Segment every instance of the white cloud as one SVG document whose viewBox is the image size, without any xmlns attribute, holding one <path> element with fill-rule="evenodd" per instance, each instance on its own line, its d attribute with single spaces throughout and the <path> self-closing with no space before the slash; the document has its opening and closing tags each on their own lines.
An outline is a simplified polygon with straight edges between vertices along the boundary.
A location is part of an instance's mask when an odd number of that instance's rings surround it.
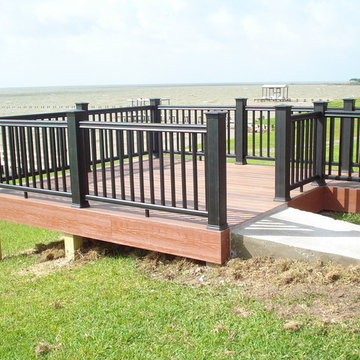
<svg viewBox="0 0 360 360">
<path fill-rule="evenodd" d="M 242 0 L 79 0 L 0 0 L 0 19 L 3 29 L 0 35 L 0 44 L 2 51 L 0 66 L 6 70 L 0 80 L 0 86 L 93 83 L 128 83 L 246 81 L 264 81 L 274 79 L 295 80 L 342 79 L 351 71 L 358 71 L 357 59 L 359 55 L 357 39 L 360 28 L 357 18 L 360 8 L 360 2 L 356 0 L 344 0 L 340 3 L 334 0 L 279 0 L 275 1 L 261 0 L 248 1 Z"/>
<path fill-rule="evenodd" d="M 210 23 L 215 29 L 217 31 L 222 35 L 226 37 L 231 37 L 233 36 L 235 31 L 236 31 L 235 26 L 235 19 L 229 8 L 227 8 L 223 6 L 221 6 L 213 12 L 209 14 L 208 18 Z"/>
</svg>

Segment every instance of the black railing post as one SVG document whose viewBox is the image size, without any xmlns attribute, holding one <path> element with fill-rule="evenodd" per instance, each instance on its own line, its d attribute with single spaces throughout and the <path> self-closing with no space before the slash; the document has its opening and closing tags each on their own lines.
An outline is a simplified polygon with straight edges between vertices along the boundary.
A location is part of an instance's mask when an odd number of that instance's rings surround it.
<svg viewBox="0 0 360 360">
<path fill-rule="evenodd" d="M 235 123 L 235 148 L 236 164 L 240 164 L 244 165 L 247 164 L 246 158 L 247 154 L 248 143 L 248 120 L 246 108 L 247 102 L 247 98 L 236 98 Z"/>
<path fill-rule="evenodd" d="M 286 105 L 279 105 L 275 107 L 276 118 L 275 123 L 275 196 L 274 201 L 279 201 L 284 202 L 290 200 L 290 167 L 291 141 L 291 110 L 292 106 Z"/>
<path fill-rule="evenodd" d="M 87 166 L 88 171 L 91 171 L 90 164 L 91 164 L 90 153 L 90 147 L 89 130 L 87 129 L 84 130 L 85 142 L 85 146 L 86 150 L 85 155 L 85 159 Z M 85 102 L 77 102 L 76 104 L 75 102 L 76 108 L 76 110 L 82 110 L 86 112 L 86 121 L 90 120 L 89 119 L 88 113 L 88 109 L 89 103 Z"/>
<path fill-rule="evenodd" d="M 325 113 L 327 110 L 327 102 L 319 101 L 314 102 L 314 112 L 322 112 L 322 115 L 316 119 L 315 132 L 316 130 L 315 137 L 315 163 L 314 167 L 315 171 L 315 175 L 317 176 L 316 183 L 320 186 L 327 185 L 324 179 L 325 171 L 325 163 L 326 141 L 326 122 Z"/>
<path fill-rule="evenodd" d="M 161 116 L 160 111 L 158 107 L 161 103 L 161 99 L 159 98 L 151 98 L 150 101 L 150 106 L 153 106 L 153 109 L 151 111 L 151 123 L 161 123 Z M 153 151 L 154 157 L 158 158 L 159 156 L 159 138 L 162 134 L 159 132 L 154 132 L 153 135 L 153 140 L 154 138 L 153 145 Z"/>
<path fill-rule="evenodd" d="M 87 165 L 84 159 L 87 150 L 86 147 L 84 132 L 79 127 L 81 121 L 86 120 L 86 112 L 82 111 L 76 110 L 68 113 L 67 112 L 68 135 L 69 156 L 70 168 L 70 175 L 72 198 L 72 207 L 82 208 L 89 207 L 89 204 L 85 197 L 89 192 Z"/>
<path fill-rule="evenodd" d="M 340 156 L 341 170 L 344 171 L 349 171 L 352 167 L 353 149 L 354 127 L 354 122 L 352 118 L 341 118 L 340 137 L 340 146 L 341 152 Z M 343 99 L 343 111 L 355 111 L 355 99 L 349 98 L 345 98 L 347 99 Z"/>
<path fill-rule="evenodd" d="M 226 111 L 210 111 L 206 113 L 207 123 L 206 163 L 207 200 L 208 216 L 208 228 L 218 230 L 222 230 L 228 227 L 227 220 L 227 206 L 226 173 Z"/>
<path fill-rule="evenodd" d="M 75 102 L 76 108 L 76 110 L 79 110 L 88 111 L 88 107 L 89 103 L 85 102 L 77 102 L 76 104 Z"/>
</svg>

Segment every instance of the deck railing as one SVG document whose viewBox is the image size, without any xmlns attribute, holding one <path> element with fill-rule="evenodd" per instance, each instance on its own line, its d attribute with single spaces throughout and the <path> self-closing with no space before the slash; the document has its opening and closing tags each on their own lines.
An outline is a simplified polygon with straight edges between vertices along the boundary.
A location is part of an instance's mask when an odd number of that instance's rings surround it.
<svg viewBox="0 0 360 360">
<path fill-rule="evenodd" d="M 34 121 L 11 119 L 0 119 L 0 126 L 1 152 L 0 176 L 1 182 L 0 187 L 24 191 L 25 195 L 29 191 L 62 196 L 70 197 L 71 193 L 69 192 L 70 184 L 67 176 L 67 172 L 70 167 L 68 148 L 67 121 L 32 120 Z"/>
<path fill-rule="evenodd" d="M 1 187 L 21 190 L 25 193 L 32 191 L 76 198 L 76 206 L 85 206 L 90 201 L 102 201 L 153 209 L 211 217 L 213 212 L 218 212 L 217 221 L 209 220 L 209 224 L 223 228 L 227 222 L 223 220 L 225 194 L 220 193 L 222 187 L 209 190 L 213 183 L 224 184 L 223 178 L 225 158 L 232 158 L 239 164 L 246 164 L 249 159 L 276 161 L 276 200 L 285 201 L 290 199 L 290 191 L 313 181 L 323 184 L 326 179 L 360 181 L 360 109 L 356 109 L 354 99 L 344 99 L 344 109 L 335 108 L 327 109 L 327 103 L 316 102 L 313 108 L 284 106 L 273 107 L 257 106 L 248 106 L 246 98 L 237 98 L 234 106 L 160 106 L 160 99 L 151 99 L 149 106 L 88 110 L 88 103 L 76 103 L 76 111 L 4 117 L 0 118 L 0 169 Z M 215 134 L 208 122 L 215 116 L 221 125 Z M 199 168 L 206 164 L 204 183 L 200 184 Z M 213 198 L 218 198 L 213 210 L 209 204 Z M 154 179 L 159 179 L 159 189 L 155 186 Z M 78 136 L 83 143 L 80 147 Z"/>
<path fill-rule="evenodd" d="M 206 124 L 206 111 L 219 110 L 226 112 L 226 157 L 235 159 L 235 162 L 239 164 L 246 164 L 248 160 L 275 161 L 275 106 L 247 106 L 247 98 L 237 98 L 235 101 L 235 106 L 181 106 L 159 105 L 159 100 L 153 104 L 160 113 L 158 116 L 160 122 L 171 124 Z M 291 113 L 302 113 L 311 111 L 311 107 L 292 107 Z M 202 148 L 203 141 L 199 144 Z"/>
<path fill-rule="evenodd" d="M 325 180 L 329 179 L 360 182 L 360 110 L 355 108 L 355 99 L 344 99 L 344 109 L 335 108 L 327 109 L 327 102 L 315 102 L 313 111 L 293 115 L 291 106 L 285 105 L 276 107 L 276 171 L 275 182 L 275 201 L 290 201 L 290 191 L 311 182 L 315 181 L 320 185 L 325 185 Z"/>
<path fill-rule="evenodd" d="M 121 117 L 109 117 L 109 113 L 125 114 L 129 111 L 138 112 L 137 108 L 124 111 L 109 109 L 90 112 L 86 110 L 76 110 L 66 114 L 66 120 L 53 121 L 15 118 L 0 120 L 1 154 L 0 175 L 1 180 L 0 187 L 25 192 L 36 192 L 44 194 L 71 197 L 73 207 L 88 207 L 90 201 L 96 201 L 145 208 L 147 215 L 149 210 L 158 210 L 207 217 L 209 228 L 222 229 L 227 228 L 226 215 L 226 173 L 225 130 L 226 114 L 222 112 L 208 112 L 206 125 L 164 124 L 156 122 L 156 115 L 152 106 L 140 110 L 147 122 L 131 122 L 121 121 Z M 204 140 L 204 148 L 199 147 L 200 139 Z M 178 147 L 174 146 L 179 138 Z"/>
<path fill-rule="evenodd" d="M 350 181 L 360 181 L 360 109 L 355 109 L 355 99 L 344 99 L 344 106 L 342 110 L 334 109 L 328 110 L 325 114 L 327 119 L 326 124 L 326 165 L 324 179 L 330 179 Z"/>
</svg>

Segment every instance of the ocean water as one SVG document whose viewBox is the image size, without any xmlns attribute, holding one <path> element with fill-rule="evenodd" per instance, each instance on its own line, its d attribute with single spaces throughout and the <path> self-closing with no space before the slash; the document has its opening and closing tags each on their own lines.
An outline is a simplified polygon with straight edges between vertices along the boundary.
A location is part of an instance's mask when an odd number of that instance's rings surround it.
<svg viewBox="0 0 360 360">
<path fill-rule="evenodd" d="M 154 85 L 132 86 L 101 86 L 67 87 L 19 88 L 0 89 L 0 117 L 12 114 L 21 114 L 64 111 L 74 108 L 76 102 L 88 102 L 91 108 L 118 107 L 131 105 L 130 99 L 145 98 L 170 98 L 170 105 L 234 105 L 237 97 L 248 97 L 248 104 L 259 104 L 266 105 L 275 103 L 259 103 L 254 100 L 261 97 L 261 84 L 217 84 L 213 85 Z M 312 105 L 313 100 L 332 100 L 336 99 L 360 97 L 360 85 L 338 84 L 289 84 L 289 97 L 294 100 L 289 104 L 304 105 Z"/>
</svg>

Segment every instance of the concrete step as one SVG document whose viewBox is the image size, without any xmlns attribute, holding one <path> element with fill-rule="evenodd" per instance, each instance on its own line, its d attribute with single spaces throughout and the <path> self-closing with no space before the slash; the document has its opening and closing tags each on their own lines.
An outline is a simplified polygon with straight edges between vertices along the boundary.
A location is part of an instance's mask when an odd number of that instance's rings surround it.
<svg viewBox="0 0 360 360">
<path fill-rule="evenodd" d="M 353 264 L 360 264 L 360 226 L 346 222 L 333 219 L 329 217 L 284 206 L 237 226 L 231 228 L 231 257 L 241 257 L 246 258 L 258 256 L 269 256 L 277 258 L 284 258 L 301 259 L 313 262 L 318 260 L 335 262 L 346 265 Z"/>
</svg>

